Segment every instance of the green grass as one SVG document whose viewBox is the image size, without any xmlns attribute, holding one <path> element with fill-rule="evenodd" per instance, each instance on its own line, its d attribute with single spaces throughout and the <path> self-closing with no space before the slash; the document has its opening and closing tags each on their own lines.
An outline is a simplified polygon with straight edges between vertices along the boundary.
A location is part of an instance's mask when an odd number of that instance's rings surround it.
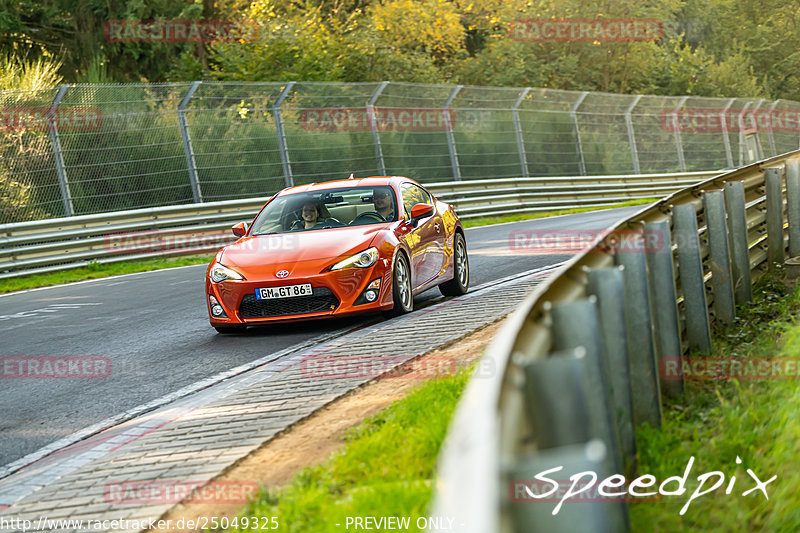
<svg viewBox="0 0 800 533">
<path fill-rule="evenodd" d="M 748 381 L 706 381 L 686 380 L 684 398 L 665 406 L 662 430 L 643 427 L 637 431 L 640 474 L 653 474 L 659 481 L 683 473 L 690 456 L 695 458 L 686 493 L 680 496 L 668 496 L 656 503 L 634 503 L 630 505 L 633 531 L 712 531 L 727 532 L 752 531 L 791 532 L 800 531 L 800 471 L 796 468 L 800 454 L 800 388 L 795 380 Z M 796 320 L 800 307 L 800 288 L 788 289 L 774 278 L 757 284 L 755 306 L 743 311 L 732 328 L 715 333 L 714 357 L 785 357 L 800 358 L 800 327 Z M 720 470 L 726 477 L 719 489 L 694 500 L 683 516 L 678 514 L 698 484 L 697 475 Z M 778 478 L 767 486 L 769 501 L 759 492 L 741 495 L 755 485 L 747 471 L 749 467 L 763 482 L 777 474 Z M 737 478 L 731 494 L 724 494 L 732 475 Z M 706 489 L 714 484 L 713 477 L 705 484 Z M 741 458 L 742 464 L 736 465 L 737 456 Z"/>
<path fill-rule="evenodd" d="M 344 529 L 346 517 L 383 516 L 412 517 L 410 530 L 416 531 L 415 521 L 419 517 L 426 516 L 434 488 L 433 483 L 435 463 L 456 405 L 471 373 L 468 368 L 455 375 L 428 381 L 372 418 L 367 419 L 348 434 L 343 450 L 331 456 L 324 464 L 304 469 L 282 490 L 273 493 L 263 492 L 246 508 L 242 516 L 259 517 L 279 517 L 280 531 L 293 532 L 338 532 Z"/>
<path fill-rule="evenodd" d="M 555 216 L 602 210 L 632 206 L 649 204 L 658 200 L 658 198 L 642 198 L 606 206 L 590 206 L 578 208 L 567 209 L 536 213 L 523 213 L 492 217 L 484 217 L 462 221 L 465 228 L 512 222 L 544 218 Z"/>
<path fill-rule="evenodd" d="M 206 263 L 210 263 L 215 255 L 194 255 L 192 256 L 131 261 L 123 261 L 107 264 L 91 263 L 87 266 L 58 272 L 32 275 L 0 280 L 0 293 L 4 293 L 40 287 L 56 285 L 123 274 L 142 272 L 175 267 Z"/>
</svg>

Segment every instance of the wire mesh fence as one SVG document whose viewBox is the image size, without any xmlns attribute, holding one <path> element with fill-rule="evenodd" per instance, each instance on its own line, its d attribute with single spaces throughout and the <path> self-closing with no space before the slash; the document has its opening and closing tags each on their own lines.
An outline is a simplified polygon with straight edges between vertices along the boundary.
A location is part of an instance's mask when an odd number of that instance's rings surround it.
<svg viewBox="0 0 800 533">
<path fill-rule="evenodd" d="M 290 185 L 354 176 L 405 175 L 423 183 L 494 178 L 629 174 L 726 169 L 797 148 L 800 141 L 800 103 L 780 100 L 622 95 L 542 89 L 431 85 L 388 82 L 359 83 L 281 82 L 259 83 L 185 82 L 165 84 L 73 85 L 26 92 L 0 92 L 0 224 L 145 207 L 264 196 Z"/>
</svg>

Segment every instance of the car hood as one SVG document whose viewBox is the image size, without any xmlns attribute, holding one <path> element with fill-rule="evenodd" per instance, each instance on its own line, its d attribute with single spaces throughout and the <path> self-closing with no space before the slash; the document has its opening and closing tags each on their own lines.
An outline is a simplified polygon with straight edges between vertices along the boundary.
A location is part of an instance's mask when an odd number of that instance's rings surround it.
<svg viewBox="0 0 800 533">
<path fill-rule="evenodd" d="M 235 268 L 246 276 L 264 272 L 264 267 L 271 267 L 270 272 L 277 266 L 291 267 L 300 263 L 306 263 L 312 268 L 328 266 L 331 261 L 357 253 L 370 246 L 380 232 L 386 228 L 385 224 L 293 232 L 280 234 L 249 236 L 241 239 L 223 249 L 222 264 Z"/>
</svg>

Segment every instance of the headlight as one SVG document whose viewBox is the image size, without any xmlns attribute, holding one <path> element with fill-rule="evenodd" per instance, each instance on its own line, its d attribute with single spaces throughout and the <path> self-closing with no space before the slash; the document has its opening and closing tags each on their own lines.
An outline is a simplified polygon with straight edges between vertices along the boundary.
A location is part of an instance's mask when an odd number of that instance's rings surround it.
<svg viewBox="0 0 800 533">
<path fill-rule="evenodd" d="M 331 267 L 331 270 L 336 270 L 353 267 L 366 268 L 375 264 L 378 259 L 379 254 L 377 248 L 373 247 L 340 261 Z"/>
<path fill-rule="evenodd" d="M 212 281 L 216 283 L 226 280 L 243 280 L 245 279 L 242 275 L 235 271 L 219 263 L 217 263 L 212 267 L 210 275 Z"/>
</svg>

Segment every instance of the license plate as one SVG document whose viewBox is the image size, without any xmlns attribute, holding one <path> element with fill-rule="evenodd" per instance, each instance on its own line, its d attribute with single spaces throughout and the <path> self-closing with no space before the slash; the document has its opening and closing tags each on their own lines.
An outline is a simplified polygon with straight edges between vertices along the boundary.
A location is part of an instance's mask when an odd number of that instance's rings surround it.
<svg viewBox="0 0 800 533">
<path fill-rule="evenodd" d="M 282 298 L 305 296 L 311 296 L 313 293 L 311 283 L 306 284 L 292 285 L 288 286 L 265 288 L 259 288 L 255 290 L 256 298 L 260 300 Z"/>
</svg>

